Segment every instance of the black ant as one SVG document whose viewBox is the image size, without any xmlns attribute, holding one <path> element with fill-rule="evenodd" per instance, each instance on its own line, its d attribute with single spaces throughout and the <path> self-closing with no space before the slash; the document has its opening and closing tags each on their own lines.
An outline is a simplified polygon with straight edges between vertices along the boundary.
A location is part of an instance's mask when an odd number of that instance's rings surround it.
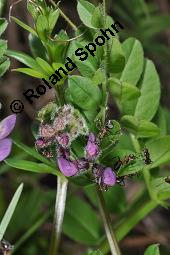
<svg viewBox="0 0 170 255">
<path fill-rule="evenodd" d="M 150 154 L 147 148 L 146 148 L 143 150 L 144 162 L 147 166 L 148 165 L 152 163 L 152 161 L 150 157 Z"/>
<path fill-rule="evenodd" d="M 120 176 L 122 177 L 117 177 L 117 181 L 116 179 L 117 184 L 120 184 L 121 186 L 125 186 L 125 176 Z"/>
<path fill-rule="evenodd" d="M 127 156 L 125 156 L 121 161 L 119 157 L 118 156 L 118 161 L 115 162 L 113 167 L 115 171 L 118 171 L 120 168 L 122 166 L 129 163 L 134 160 L 136 159 L 135 155 L 131 154 Z"/>
<path fill-rule="evenodd" d="M 113 123 L 112 125 L 111 120 L 108 120 L 105 125 L 106 126 L 102 128 L 99 133 L 98 136 L 99 139 L 102 139 L 106 134 L 109 130 L 110 129 L 114 128 L 113 127 Z"/>
<path fill-rule="evenodd" d="M 1 241 L 0 242 L 0 255 L 11 255 L 12 249 L 13 251 L 13 246 L 8 242 L 4 240 L 3 240 Z"/>
</svg>

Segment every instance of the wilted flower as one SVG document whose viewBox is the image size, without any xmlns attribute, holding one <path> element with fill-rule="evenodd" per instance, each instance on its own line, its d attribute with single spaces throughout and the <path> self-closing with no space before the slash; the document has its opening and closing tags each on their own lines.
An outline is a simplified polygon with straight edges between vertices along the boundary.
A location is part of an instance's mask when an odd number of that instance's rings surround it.
<svg viewBox="0 0 170 255">
<path fill-rule="evenodd" d="M 95 160 L 99 154 L 100 152 L 99 146 L 97 142 L 97 139 L 93 133 L 90 133 L 88 138 L 88 142 L 86 148 L 86 156 L 88 160 Z"/>
<path fill-rule="evenodd" d="M 16 116 L 17 115 L 13 114 L 3 119 L 0 123 L 0 162 L 4 160 L 4 159 L 8 157 L 11 151 L 12 145 L 12 140 L 9 138 L 7 138 L 14 128 L 15 126 L 16 120 Z"/>
<path fill-rule="evenodd" d="M 88 169 L 89 167 L 89 163 L 85 158 L 81 158 L 77 160 L 76 161 L 77 165 L 80 172 Z"/>
<path fill-rule="evenodd" d="M 55 129 L 51 126 L 53 125 L 45 124 L 46 125 L 42 124 L 41 123 L 40 127 L 39 131 L 40 129 L 40 135 L 41 137 L 49 139 L 49 138 L 53 138 L 55 135 Z"/>
</svg>

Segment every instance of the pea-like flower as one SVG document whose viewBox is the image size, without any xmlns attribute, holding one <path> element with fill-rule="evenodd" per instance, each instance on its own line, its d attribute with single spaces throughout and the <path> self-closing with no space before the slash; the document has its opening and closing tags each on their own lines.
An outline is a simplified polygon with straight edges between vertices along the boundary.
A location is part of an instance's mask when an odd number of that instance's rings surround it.
<svg viewBox="0 0 170 255">
<path fill-rule="evenodd" d="M 9 155 L 11 151 L 12 145 L 12 140 L 9 138 L 8 137 L 13 130 L 15 126 L 16 120 L 16 116 L 17 115 L 13 114 L 3 119 L 0 123 L 0 162 L 6 159 Z"/>
<path fill-rule="evenodd" d="M 64 176 L 68 177 L 73 176 L 77 174 L 79 169 L 78 168 L 77 162 L 76 161 L 72 161 L 64 158 L 65 157 L 59 157 L 57 160 L 58 166 L 60 170 L 64 175 Z"/>
<path fill-rule="evenodd" d="M 97 142 L 97 139 L 93 133 L 90 133 L 88 139 L 87 145 L 85 149 L 86 151 L 86 158 L 91 161 L 95 160 L 96 159 L 100 152 L 99 146 Z"/>
<path fill-rule="evenodd" d="M 106 167 L 103 172 L 102 175 L 102 181 L 104 185 L 109 186 L 114 186 L 116 183 L 116 175 L 114 171 L 113 172 L 112 168 L 108 167 Z"/>
<path fill-rule="evenodd" d="M 93 169 L 93 174 L 96 182 L 100 187 L 103 190 L 107 190 L 107 188 L 115 185 L 116 183 L 116 174 L 112 169 L 111 167 L 106 167 L 99 164 L 94 164 Z"/>
</svg>

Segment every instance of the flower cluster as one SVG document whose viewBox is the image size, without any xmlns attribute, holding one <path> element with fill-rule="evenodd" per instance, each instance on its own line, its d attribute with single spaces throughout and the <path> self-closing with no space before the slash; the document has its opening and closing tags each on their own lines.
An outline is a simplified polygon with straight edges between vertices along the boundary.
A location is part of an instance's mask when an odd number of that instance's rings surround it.
<svg viewBox="0 0 170 255">
<path fill-rule="evenodd" d="M 92 168 L 92 172 L 94 177 L 94 179 L 99 185 L 102 189 L 106 190 L 108 186 L 112 186 L 116 184 L 116 175 L 114 171 L 109 167 L 105 167 L 100 164 L 95 163 L 100 153 L 100 150 L 98 140 L 94 134 L 90 133 L 88 137 L 87 146 L 86 144 L 85 151 L 85 157 L 77 160 L 71 160 L 70 157 L 70 153 L 68 149 L 63 149 L 65 148 L 60 147 L 60 150 L 58 152 L 58 158 L 57 160 L 58 166 L 60 170 L 64 175 L 68 177 L 77 175 L 83 171 L 87 170 L 91 164 Z"/>
<path fill-rule="evenodd" d="M 16 120 L 16 116 L 17 115 L 13 114 L 3 119 L 0 123 L 0 162 L 6 159 L 9 155 L 11 151 L 12 145 L 12 140 L 9 138 L 8 137 L 13 130 L 15 126 Z"/>
<path fill-rule="evenodd" d="M 79 111 L 75 109 L 70 105 L 65 105 L 62 107 L 57 107 L 56 104 L 54 109 L 50 113 L 50 121 L 42 120 L 40 126 L 39 125 L 39 130 L 37 138 L 35 145 L 38 150 L 44 155 L 47 157 L 53 157 L 54 155 L 55 154 L 51 151 L 52 146 L 57 147 L 69 148 L 71 144 L 78 136 L 83 135 L 87 135 L 88 131 L 84 118 L 80 115 Z M 40 116 L 44 115 L 48 112 L 49 108 L 49 107 L 45 107 L 45 109 L 42 109 L 38 116 Z M 50 110 L 51 108 L 52 104 L 50 103 Z"/>
<path fill-rule="evenodd" d="M 89 133 L 86 123 L 80 112 L 70 105 L 65 105 L 61 107 L 57 107 L 54 103 L 51 103 L 48 105 L 39 112 L 39 117 L 40 123 L 36 142 L 35 143 L 36 148 L 45 156 L 49 158 L 52 157 L 57 158 L 57 163 L 60 170 L 66 177 L 76 176 L 80 174 L 91 170 L 93 178 L 98 185 L 103 189 L 107 189 L 108 186 L 112 186 L 116 184 L 116 175 L 112 168 L 104 166 L 98 163 L 98 159 L 101 153 L 100 144 L 101 134 L 97 136 L 93 133 Z M 84 156 L 79 158 L 76 157 L 73 151 L 72 146 L 72 142 L 81 135 L 87 137 L 87 141 L 84 147 Z M 103 133 L 102 137 L 105 135 Z"/>
</svg>

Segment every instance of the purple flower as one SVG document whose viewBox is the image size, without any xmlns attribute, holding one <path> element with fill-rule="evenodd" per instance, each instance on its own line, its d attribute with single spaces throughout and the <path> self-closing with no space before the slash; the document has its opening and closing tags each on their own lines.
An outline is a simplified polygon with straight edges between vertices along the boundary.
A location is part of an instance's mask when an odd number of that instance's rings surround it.
<svg viewBox="0 0 170 255">
<path fill-rule="evenodd" d="M 100 150 L 98 145 L 97 140 L 94 134 L 92 133 L 89 134 L 88 142 L 86 148 L 86 156 L 88 160 L 95 160 L 99 154 Z"/>
<path fill-rule="evenodd" d="M 68 160 L 63 157 L 59 157 L 57 160 L 58 166 L 61 172 L 67 177 L 73 176 L 77 174 L 78 170 L 78 168 L 77 163 L 70 160 Z"/>
<path fill-rule="evenodd" d="M 112 168 L 108 167 L 104 169 L 102 176 L 102 182 L 103 184 L 108 186 L 112 186 L 116 184 L 116 176 L 115 172 L 113 172 Z"/>
<path fill-rule="evenodd" d="M 16 120 L 16 116 L 17 115 L 13 114 L 3 119 L 0 123 L 0 162 L 7 158 L 9 155 L 11 151 L 12 145 L 12 140 L 9 138 L 7 138 L 14 128 L 15 126 Z"/>
<path fill-rule="evenodd" d="M 39 149 L 46 147 L 46 143 L 45 143 L 44 139 L 40 138 L 36 140 L 35 145 L 36 148 Z"/>
</svg>

